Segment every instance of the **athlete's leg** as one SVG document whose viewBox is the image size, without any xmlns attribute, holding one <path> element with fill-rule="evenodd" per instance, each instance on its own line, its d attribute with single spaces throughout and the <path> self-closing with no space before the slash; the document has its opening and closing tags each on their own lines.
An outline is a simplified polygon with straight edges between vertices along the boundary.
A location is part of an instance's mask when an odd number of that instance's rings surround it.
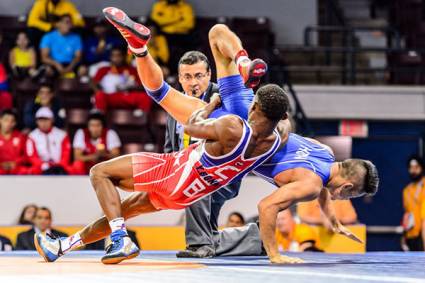
<svg viewBox="0 0 425 283">
<path fill-rule="evenodd" d="M 247 119 L 248 114 L 248 110 L 252 102 L 254 93 L 251 88 L 247 88 L 241 75 L 240 71 L 248 70 L 252 62 L 247 56 L 246 52 L 243 48 L 240 39 L 226 25 L 218 24 L 213 26 L 209 32 L 209 42 L 216 66 L 219 90 L 222 101 L 222 107 L 225 112 L 232 113 Z M 244 68 L 241 68 L 242 65 L 248 67 Z M 266 64 L 261 61 L 264 66 Z M 237 62 L 239 62 L 239 69 Z M 214 117 L 215 113 L 211 116 Z"/>
<path fill-rule="evenodd" d="M 132 155 L 126 155 L 109 160 L 98 164 L 91 168 L 90 173 L 90 181 L 96 193 L 99 202 L 108 220 L 110 221 L 117 218 L 122 217 L 121 212 L 121 203 L 120 196 L 116 187 L 121 181 L 132 179 L 133 177 Z"/>
<path fill-rule="evenodd" d="M 149 54 L 146 46 L 150 36 L 150 32 L 147 28 L 140 24 L 133 22 L 124 12 L 116 8 L 110 7 L 103 10 L 105 16 L 120 32 L 129 45 L 129 49 L 135 54 L 139 77 L 148 94 L 170 114 L 174 118 L 182 124 L 186 124 L 189 118 L 193 112 L 201 108 L 206 104 L 203 101 L 193 97 L 187 96 L 171 87 L 164 81 L 162 70 L 159 66 Z"/>
<path fill-rule="evenodd" d="M 221 24 L 217 24 L 212 27 L 209 32 L 209 42 L 212 53 L 214 58 L 216 69 L 217 75 L 217 79 L 221 78 L 240 74 L 234 60 L 237 53 L 243 49 L 240 39 L 225 25 Z"/>
<path fill-rule="evenodd" d="M 262 76 L 267 72 L 267 65 L 263 60 L 259 59 L 250 60 L 247 51 L 243 48 L 240 40 L 235 33 L 233 33 L 226 25 L 218 24 L 211 28 L 209 35 L 210 46 L 215 60 L 217 71 L 217 77 L 218 79 L 234 75 L 239 74 L 243 77 L 244 82 L 247 87 L 252 88 L 258 85 Z"/>
<path fill-rule="evenodd" d="M 141 214 L 154 212 L 159 210 L 152 205 L 146 192 L 138 192 L 131 195 L 121 203 L 122 211 L 122 215 L 126 220 L 137 216 Z M 104 216 L 94 221 L 88 225 L 79 232 L 78 232 L 84 245 L 92 243 L 102 239 L 108 236 L 111 231 L 108 222 L 107 218 Z"/>
<path fill-rule="evenodd" d="M 96 226 L 109 232 L 108 225 L 112 231 L 111 235 L 112 245 L 107 251 L 106 255 L 102 258 L 102 263 L 118 263 L 123 260 L 135 257 L 139 254 L 139 249 L 131 241 L 128 236 L 121 208 L 121 199 L 115 186 L 123 186 L 126 190 L 131 189 L 133 182 L 133 172 L 132 155 L 127 155 L 107 161 L 95 165 L 90 171 L 90 179 L 98 198 L 100 204 L 106 216 L 104 221 Z M 77 233 L 70 237 L 62 239 L 55 239 L 48 236 L 44 236 L 39 234 L 35 235 L 35 244 L 38 252 L 44 257 L 46 261 L 54 261 L 66 252 L 83 244 L 80 233 Z"/>
</svg>

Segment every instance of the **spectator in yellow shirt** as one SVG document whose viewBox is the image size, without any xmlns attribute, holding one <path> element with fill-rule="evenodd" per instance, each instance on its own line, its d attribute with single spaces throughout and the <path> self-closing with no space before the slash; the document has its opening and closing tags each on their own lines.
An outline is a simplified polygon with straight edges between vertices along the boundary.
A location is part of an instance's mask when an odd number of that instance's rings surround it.
<svg viewBox="0 0 425 283">
<path fill-rule="evenodd" d="M 59 17 L 65 14 L 69 14 L 71 16 L 73 25 L 75 27 L 80 28 L 84 27 L 84 21 L 82 16 L 75 6 L 71 1 L 65 0 L 36 0 L 33 5 L 29 13 L 28 18 L 27 24 L 29 31 L 30 38 L 34 46 L 38 46 L 40 40 L 44 33 L 51 31 L 54 27 L 54 23 L 58 20 Z"/>
<path fill-rule="evenodd" d="M 192 6 L 183 0 L 159 0 L 153 5 L 151 14 L 150 16 L 153 21 L 157 23 L 163 33 L 170 34 L 187 34 L 192 31 L 195 25 L 195 19 L 193 11 Z"/>
<path fill-rule="evenodd" d="M 309 225 L 295 223 L 291 211 L 287 209 L 278 213 L 276 224 L 276 240 L 281 251 L 292 251 L 296 252 L 309 251 L 322 251 L 316 247 L 320 239 L 317 234 Z"/>
<path fill-rule="evenodd" d="M 173 54 L 167 67 L 171 68 L 172 73 L 176 73 L 177 71 L 176 67 L 178 63 L 178 59 L 188 50 L 197 49 L 198 43 L 197 37 L 193 36 L 192 32 L 195 26 L 195 19 L 194 12 L 191 5 L 184 0 L 159 0 L 154 3 L 150 16 L 151 20 L 156 23 L 159 28 L 159 33 L 164 34 L 170 47 L 170 53 Z"/>
<path fill-rule="evenodd" d="M 29 40 L 27 35 L 24 31 L 17 34 L 16 42 L 16 46 L 10 50 L 9 55 L 9 64 L 12 71 L 15 77 L 20 79 L 25 77 L 29 75 L 29 76 L 33 77 L 37 74 L 36 67 L 36 63 L 37 59 L 36 57 L 36 53 L 33 47 L 29 46 Z"/>
<path fill-rule="evenodd" d="M 403 218 L 404 238 L 405 243 L 410 251 L 424 251 L 425 235 L 425 178 L 423 172 L 423 162 L 421 158 L 417 156 L 411 156 L 408 161 L 408 169 L 411 182 L 403 189 L 403 204 L 405 211 Z"/>
<path fill-rule="evenodd" d="M 318 200 L 312 200 L 314 201 L 298 203 L 297 208 L 297 213 L 300 218 L 301 222 L 311 225 L 322 225 L 326 227 L 331 231 L 330 224 L 326 219 L 321 211 L 320 206 Z M 337 219 L 344 225 L 354 224 L 358 221 L 356 212 L 350 200 L 333 200 L 333 205 Z"/>
</svg>

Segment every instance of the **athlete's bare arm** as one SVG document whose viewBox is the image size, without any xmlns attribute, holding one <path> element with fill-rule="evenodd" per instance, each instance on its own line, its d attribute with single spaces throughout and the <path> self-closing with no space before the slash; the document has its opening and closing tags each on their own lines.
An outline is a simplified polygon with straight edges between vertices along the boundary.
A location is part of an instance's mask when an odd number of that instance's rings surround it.
<svg viewBox="0 0 425 283">
<path fill-rule="evenodd" d="M 291 258 L 280 255 L 275 237 L 276 221 L 278 212 L 287 209 L 292 205 L 300 201 L 307 201 L 316 198 L 320 192 L 320 184 L 314 180 L 303 180 L 289 183 L 280 187 L 280 188 L 262 200 L 258 205 L 260 228 L 260 235 L 267 253 L 272 263 L 299 263 L 303 261 L 296 258 Z"/>
<path fill-rule="evenodd" d="M 347 228 L 340 223 L 335 214 L 334 208 L 332 203 L 330 194 L 328 190 L 329 189 L 323 188 L 322 189 L 318 198 L 319 204 L 322 211 L 325 216 L 330 223 L 333 231 L 334 233 L 338 233 L 346 236 L 355 241 L 362 243 L 362 241 L 358 238 Z"/>
<path fill-rule="evenodd" d="M 217 119 L 208 119 L 209 115 L 220 105 L 221 101 L 219 95 L 216 94 L 211 97 L 210 103 L 206 105 L 202 108 L 194 112 L 189 119 L 184 129 L 186 134 L 196 138 L 217 141 L 225 145 L 233 144 L 233 140 L 237 142 L 240 139 L 242 131 L 242 123 L 240 119 L 234 115 L 229 115 L 223 116 Z"/>
</svg>

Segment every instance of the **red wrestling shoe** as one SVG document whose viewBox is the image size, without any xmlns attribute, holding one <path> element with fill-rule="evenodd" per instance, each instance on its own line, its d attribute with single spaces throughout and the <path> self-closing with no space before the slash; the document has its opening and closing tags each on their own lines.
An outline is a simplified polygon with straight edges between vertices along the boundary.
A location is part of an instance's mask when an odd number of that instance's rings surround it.
<svg viewBox="0 0 425 283">
<path fill-rule="evenodd" d="M 137 23 L 132 20 L 121 10 L 117 8 L 113 7 L 108 7 L 103 9 L 103 13 L 106 18 L 121 34 L 127 42 L 130 50 L 136 55 L 142 55 L 142 56 L 146 54 L 146 45 L 150 38 L 151 34 L 149 29 L 141 24 Z"/>
<path fill-rule="evenodd" d="M 267 65 L 262 59 L 258 59 L 250 60 L 248 54 L 246 50 L 242 49 L 236 54 L 235 59 L 239 72 L 241 75 L 247 88 L 254 88 L 259 84 L 261 77 L 263 77 L 267 71 Z"/>
</svg>

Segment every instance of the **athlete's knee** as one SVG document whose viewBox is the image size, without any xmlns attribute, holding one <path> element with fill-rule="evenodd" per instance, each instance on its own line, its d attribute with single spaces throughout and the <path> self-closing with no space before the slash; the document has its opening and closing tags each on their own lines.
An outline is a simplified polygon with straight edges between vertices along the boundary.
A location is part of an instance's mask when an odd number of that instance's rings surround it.
<svg viewBox="0 0 425 283">
<path fill-rule="evenodd" d="M 102 178 L 107 178 L 108 176 L 106 173 L 105 165 L 104 162 L 102 162 L 95 165 L 91 168 L 89 173 L 90 179 L 92 182 L 97 181 Z"/>
<path fill-rule="evenodd" d="M 219 38 L 225 33 L 229 32 L 230 30 L 226 25 L 222 24 L 216 24 L 210 29 L 209 34 L 209 38 L 210 42 L 216 41 Z"/>
</svg>

